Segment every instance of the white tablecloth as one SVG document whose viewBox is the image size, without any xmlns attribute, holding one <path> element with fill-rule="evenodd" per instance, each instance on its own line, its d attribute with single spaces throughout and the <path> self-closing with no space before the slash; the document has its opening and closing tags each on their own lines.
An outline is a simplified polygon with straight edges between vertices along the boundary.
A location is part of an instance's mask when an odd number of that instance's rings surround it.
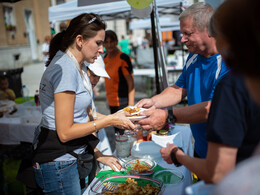
<svg viewBox="0 0 260 195">
<path fill-rule="evenodd" d="M 18 111 L 12 115 L 6 114 L 5 113 L 4 117 L 0 118 L 0 144 L 11 145 L 20 144 L 20 142 L 32 142 L 33 140 L 35 127 L 39 124 L 41 117 L 41 111 L 39 107 L 32 106 L 28 104 L 21 104 L 16 106 Z"/>
<path fill-rule="evenodd" d="M 7 145 L 13 145 L 20 144 L 20 142 L 28 142 L 32 143 L 34 136 L 34 131 L 36 127 L 40 122 L 41 118 L 41 112 L 40 107 L 32 106 L 33 105 L 30 102 L 28 103 L 21 104 L 16 106 L 18 111 L 12 115 L 7 114 L 6 113 L 4 117 L 0 118 L 0 144 Z M 100 140 L 100 142 L 97 147 L 103 154 L 110 155 L 112 154 L 111 149 L 106 133 L 104 129 L 101 129 L 98 134 L 98 136 Z"/>
<path fill-rule="evenodd" d="M 190 171 L 185 167 L 184 166 L 178 167 L 172 164 L 168 164 L 162 159 L 157 163 L 161 166 L 165 168 L 173 169 L 177 169 L 177 170 L 182 172 L 184 176 L 184 180 L 181 183 L 169 186 L 166 187 L 163 193 L 163 195 L 173 194 L 178 195 L 184 194 L 185 192 L 185 188 L 190 185 L 192 184 L 192 175 Z M 176 133 L 180 131 L 182 135 L 182 149 L 183 147 L 185 153 L 191 156 L 193 156 L 193 149 L 191 139 L 191 131 L 189 127 L 187 126 L 175 126 L 174 130 L 172 130 Z M 97 180 L 97 178 L 95 178 L 85 191 L 83 194 L 84 195 L 88 195 L 91 187 Z M 106 167 L 100 171 L 109 169 Z"/>
</svg>

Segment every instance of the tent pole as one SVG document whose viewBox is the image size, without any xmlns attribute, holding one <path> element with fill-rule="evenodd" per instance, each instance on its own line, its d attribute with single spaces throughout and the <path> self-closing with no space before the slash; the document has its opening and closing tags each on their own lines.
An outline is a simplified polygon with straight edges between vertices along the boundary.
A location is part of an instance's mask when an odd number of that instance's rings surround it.
<svg viewBox="0 0 260 195">
<path fill-rule="evenodd" d="M 185 62 L 184 55 L 184 47 L 183 43 L 181 43 L 182 57 L 182 61 L 183 67 Z M 180 2 L 180 6 L 179 13 L 180 11 L 179 16 L 182 12 L 182 6 L 183 6 L 182 2 Z"/>
<path fill-rule="evenodd" d="M 151 15 L 151 26 L 152 38 L 153 48 L 154 60 L 155 76 L 156 82 L 155 80 L 156 84 L 156 92 L 158 95 L 161 91 L 160 90 L 159 78 L 158 69 L 158 58 L 157 41 L 156 36 L 155 25 L 154 10 L 152 10 Z"/>
</svg>

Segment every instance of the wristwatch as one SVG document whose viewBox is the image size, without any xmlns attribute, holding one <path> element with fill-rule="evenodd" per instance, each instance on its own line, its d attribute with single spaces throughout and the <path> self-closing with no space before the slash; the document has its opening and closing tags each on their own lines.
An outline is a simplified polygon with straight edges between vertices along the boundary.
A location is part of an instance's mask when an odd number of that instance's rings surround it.
<svg viewBox="0 0 260 195">
<path fill-rule="evenodd" d="M 168 110 L 168 116 L 167 120 L 168 124 L 175 124 L 176 120 L 176 118 L 173 113 L 173 110 Z"/>
<path fill-rule="evenodd" d="M 170 156 L 171 154 L 171 159 L 175 166 L 178 167 L 182 165 L 183 164 L 179 163 L 176 157 L 176 153 L 179 149 L 183 151 L 183 149 L 179 147 L 177 147 L 172 150 Z"/>
</svg>

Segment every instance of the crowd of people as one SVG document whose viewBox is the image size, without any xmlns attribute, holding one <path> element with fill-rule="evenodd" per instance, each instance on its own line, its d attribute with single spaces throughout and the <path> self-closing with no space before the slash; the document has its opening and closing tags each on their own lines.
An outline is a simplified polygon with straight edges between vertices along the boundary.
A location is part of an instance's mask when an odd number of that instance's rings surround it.
<svg viewBox="0 0 260 195">
<path fill-rule="evenodd" d="M 259 153 L 255 152 L 258 148 L 260 137 L 258 120 L 260 120 L 260 66 L 257 58 L 260 46 L 257 12 L 260 3 L 256 0 L 249 1 L 243 0 L 226 0 L 215 10 L 207 3 L 195 3 L 183 11 L 179 17 L 180 22 L 181 42 L 187 46 L 189 54 L 182 72 L 176 83 L 155 96 L 141 100 L 135 104 L 135 92 L 133 68 L 128 51 L 128 41 L 124 39 L 119 43 L 116 33 L 111 30 L 106 30 L 106 25 L 97 14 L 82 14 L 71 20 L 67 28 L 53 37 L 49 45 L 47 67 L 42 77 L 40 85 L 40 99 L 42 111 L 42 120 L 35 133 L 34 150 L 32 159 L 35 179 L 39 188 L 46 194 L 80 194 L 85 183 L 84 178 L 89 175 L 89 184 L 95 176 L 96 160 L 116 170 L 122 167 L 118 159 L 114 156 L 103 155 L 96 147 L 98 140 L 96 133 L 104 127 L 114 126 L 116 131 L 122 134 L 124 129 L 135 130 L 141 128 L 148 131 L 160 130 L 168 123 L 189 123 L 195 141 L 194 148 L 194 157 L 185 154 L 182 149 L 173 144 L 169 144 L 160 150 L 162 158 L 168 163 L 177 166 L 184 166 L 207 183 L 217 184 L 214 194 L 231 193 L 234 188 L 229 188 L 230 183 L 245 172 L 245 168 L 248 164 L 253 172 L 259 165 Z M 104 115 L 96 111 L 93 91 L 100 78 L 104 76 L 107 100 L 111 114 Z M 150 109 L 141 113 L 148 117 L 134 124 L 126 117 L 125 113 L 117 111 L 129 105 Z M 2 76 L 0 80 L 2 93 L 10 99 L 14 98 L 8 90 L 8 86 L 2 87 L 6 81 Z M 243 182 L 233 182 L 242 194 L 252 189 L 242 187 Z M 188 100 L 188 106 L 180 108 L 174 108 L 186 96 Z M 103 59 L 101 55 L 105 47 L 106 52 Z M 255 185 L 254 189 L 259 193 L 259 189 Z M 80 160 L 84 160 L 83 166 Z"/>
</svg>

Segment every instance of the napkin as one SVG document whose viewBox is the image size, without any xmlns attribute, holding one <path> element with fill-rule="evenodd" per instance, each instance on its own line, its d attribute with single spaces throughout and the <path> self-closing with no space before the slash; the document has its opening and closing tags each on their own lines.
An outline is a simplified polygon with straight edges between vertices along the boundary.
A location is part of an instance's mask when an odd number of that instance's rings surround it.
<svg viewBox="0 0 260 195">
<path fill-rule="evenodd" d="M 166 147 L 167 143 L 169 143 L 177 145 L 178 147 L 182 147 L 182 136 L 180 132 L 178 132 L 176 133 L 171 135 L 165 136 L 161 136 L 153 134 L 152 135 L 152 141 L 158 145 L 162 147 Z"/>
</svg>

